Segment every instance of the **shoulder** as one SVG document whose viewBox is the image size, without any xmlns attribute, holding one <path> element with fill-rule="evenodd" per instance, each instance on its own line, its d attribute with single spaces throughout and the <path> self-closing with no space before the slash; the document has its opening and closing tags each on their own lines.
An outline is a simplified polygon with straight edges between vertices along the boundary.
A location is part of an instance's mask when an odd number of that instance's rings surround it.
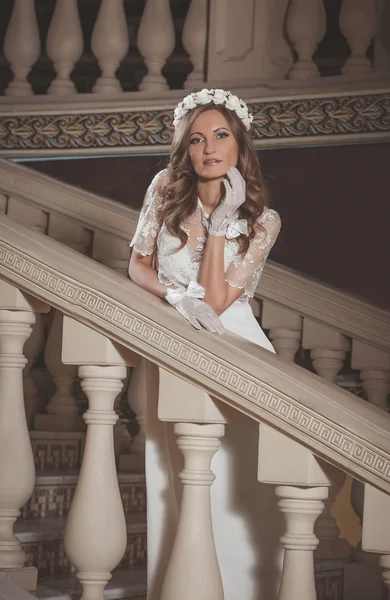
<svg viewBox="0 0 390 600">
<path fill-rule="evenodd" d="M 154 191 L 160 185 L 164 183 L 164 180 L 168 169 L 164 169 L 160 171 L 153 177 L 148 189 L 150 191 Z"/>
<path fill-rule="evenodd" d="M 279 213 L 276 211 L 267 207 L 265 207 L 262 213 L 256 222 L 261 226 L 261 229 L 265 229 L 269 232 L 279 232 L 281 225 L 281 219 Z"/>
</svg>

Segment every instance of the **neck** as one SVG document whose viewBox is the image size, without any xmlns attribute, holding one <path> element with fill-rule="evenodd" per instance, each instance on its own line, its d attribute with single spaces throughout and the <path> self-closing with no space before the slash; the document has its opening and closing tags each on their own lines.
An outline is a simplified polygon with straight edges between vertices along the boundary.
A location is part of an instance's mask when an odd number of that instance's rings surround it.
<svg viewBox="0 0 390 600">
<path fill-rule="evenodd" d="M 217 179 L 210 180 L 206 180 L 198 179 L 198 194 L 204 208 L 207 213 L 211 213 L 218 205 L 220 201 L 221 187 L 222 177 Z"/>
</svg>

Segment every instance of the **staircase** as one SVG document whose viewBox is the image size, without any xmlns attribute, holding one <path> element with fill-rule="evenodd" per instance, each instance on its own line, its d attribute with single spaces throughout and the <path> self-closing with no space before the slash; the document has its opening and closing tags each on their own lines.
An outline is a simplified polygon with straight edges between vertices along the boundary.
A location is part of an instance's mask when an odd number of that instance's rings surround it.
<svg viewBox="0 0 390 600">
<path fill-rule="evenodd" d="M 266 268 L 254 301 L 254 308 L 263 327 L 267 329 L 279 354 L 286 360 L 283 377 L 291 378 L 283 393 L 291 393 L 295 371 L 289 375 L 289 365 L 294 359 L 323 377 L 317 401 L 310 410 L 321 411 L 323 393 L 329 394 L 326 381 L 334 381 L 384 410 L 387 406 L 389 358 L 388 314 L 356 298 L 309 280 L 271 262 Z M 44 334 L 25 352 L 30 361 L 28 373 L 46 398 L 46 414 L 39 408 L 30 384 L 25 381 L 26 407 L 32 427 L 30 432 L 36 471 L 34 493 L 22 509 L 14 530 L 24 549 L 27 565 L 38 568 L 39 578 L 36 594 L 38 598 L 79 598 L 81 587 L 65 554 L 63 539 L 68 513 L 76 486 L 84 448 L 85 433 L 83 424 L 76 431 L 66 425 L 79 422 L 71 411 L 82 412 L 86 408 L 85 395 L 81 400 L 78 381 L 74 382 L 78 391 L 70 394 L 69 366 L 60 368 L 53 356 L 62 340 L 53 341 L 54 322 L 41 306 Z M 135 229 L 138 213 L 131 209 L 60 182 L 19 165 L 0 160 L 0 187 L 3 211 L 10 218 L 77 250 L 67 257 L 68 264 L 81 259 L 80 251 L 110 267 L 100 272 L 99 278 L 127 272 L 128 242 Z M 121 428 L 115 431 L 119 487 L 126 520 L 127 549 L 105 590 L 106 598 L 146 598 L 146 498 L 142 459 L 145 388 L 132 375 L 127 396 L 137 419 L 126 424 L 134 437 L 131 446 L 126 448 Z M 315 526 L 321 544 L 315 552 L 317 600 L 351 600 L 346 573 L 356 566 L 366 579 L 372 576 L 378 589 L 374 598 L 384 600 L 385 592 L 375 559 L 368 564 L 366 552 L 351 561 L 351 546 L 339 536 L 339 531 L 329 510 L 346 477 L 339 471 L 340 477 L 332 478 L 326 510 Z M 306 443 L 329 461 L 364 480 L 368 475 L 331 446 L 318 445 L 300 428 L 289 432 L 301 443 Z M 344 392 L 340 400 L 346 408 L 361 412 L 362 406 L 353 404 L 353 395 Z M 306 381 L 298 396 L 301 400 L 306 385 L 313 386 L 307 401 L 316 393 L 318 377 L 308 373 L 316 382 Z M 81 319 L 84 313 L 72 301 L 68 308 L 61 309 Z M 263 384 L 270 386 L 272 369 L 267 384 L 267 370 L 264 361 L 261 368 Z M 80 272 L 82 285 L 88 284 L 87 262 Z M 341 405 L 330 421 L 343 423 Z M 55 379 L 63 394 L 56 398 L 51 379 Z M 112 282 L 110 289 L 119 291 L 121 278 Z M 48 294 L 47 300 L 60 309 L 55 296 Z M 150 355 L 150 350 L 139 339 L 143 354 Z M 272 402 L 269 406 L 271 422 L 277 423 L 281 413 L 274 422 Z M 1 272 L 10 281 L 13 271 L 4 271 L 4 263 Z M 50 261 L 55 248 L 41 255 Z M 185 326 L 175 321 L 174 332 Z M 381 422 L 375 413 L 375 432 Z M 333 399 L 340 393 L 332 389 Z M 171 360 L 164 353 L 162 361 Z M 354 425 L 349 433 L 344 435 L 354 435 Z M 46 361 L 50 374 L 43 368 Z"/>
</svg>

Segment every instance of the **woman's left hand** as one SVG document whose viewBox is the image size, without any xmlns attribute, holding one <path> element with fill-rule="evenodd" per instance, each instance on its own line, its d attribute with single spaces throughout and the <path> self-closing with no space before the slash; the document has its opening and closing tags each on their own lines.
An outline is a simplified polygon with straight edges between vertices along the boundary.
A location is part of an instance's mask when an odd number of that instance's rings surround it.
<svg viewBox="0 0 390 600">
<path fill-rule="evenodd" d="M 211 215 L 209 230 L 209 234 L 219 236 L 225 236 L 227 228 L 232 221 L 236 218 L 236 212 L 245 201 L 246 197 L 246 185 L 244 179 L 237 168 L 231 167 L 227 173 L 228 179 L 226 178 L 222 181 L 225 187 L 226 193 L 225 199 L 217 206 Z"/>
</svg>

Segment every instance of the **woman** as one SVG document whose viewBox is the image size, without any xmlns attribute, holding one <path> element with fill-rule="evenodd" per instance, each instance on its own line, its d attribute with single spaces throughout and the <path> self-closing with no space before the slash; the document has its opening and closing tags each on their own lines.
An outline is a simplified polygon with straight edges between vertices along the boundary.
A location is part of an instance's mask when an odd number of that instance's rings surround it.
<svg viewBox="0 0 390 600">
<path fill-rule="evenodd" d="M 168 167 L 154 178 L 147 192 L 136 232 L 131 243 L 133 250 L 129 266 L 129 275 L 135 283 L 168 302 L 198 330 L 202 327 L 211 332 L 222 334 L 226 329 L 274 352 L 272 346 L 255 319 L 248 301 L 253 296 L 267 257 L 280 229 L 280 216 L 268 207 L 268 193 L 261 175 L 250 133 L 252 117 L 243 101 L 223 90 L 203 90 L 186 97 L 175 110 L 175 131 Z M 259 496 L 260 485 L 256 481 L 256 458 L 257 428 L 255 423 L 246 420 L 226 433 L 222 448 L 214 458 L 212 466 L 217 478 L 212 488 L 213 526 L 226 600 L 271 600 L 274 591 L 261 589 L 259 572 L 265 569 L 265 557 L 259 558 L 260 546 L 264 544 L 264 531 L 257 531 L 260 520 L 261 505 L 269 501 L 269 491 Z M 156 409 L 148 407 L 147 427 L 148 537 L 149 567 L 149 599 L 158 598 L 164 569 L 163 550 L 166 539 L 161 522 L 167 513 L 162 500 L 170 486 L 164 471 L 172 468 L 167 427 L 157 421 Z M 233 507 L 235 500 L 233 478 L 239 481 L 240 489 L 249 485 L 256 487 L 236 514 Z M 244 478 L 229 474 L 242 459 L 248 471 Z"/>
</svg>

